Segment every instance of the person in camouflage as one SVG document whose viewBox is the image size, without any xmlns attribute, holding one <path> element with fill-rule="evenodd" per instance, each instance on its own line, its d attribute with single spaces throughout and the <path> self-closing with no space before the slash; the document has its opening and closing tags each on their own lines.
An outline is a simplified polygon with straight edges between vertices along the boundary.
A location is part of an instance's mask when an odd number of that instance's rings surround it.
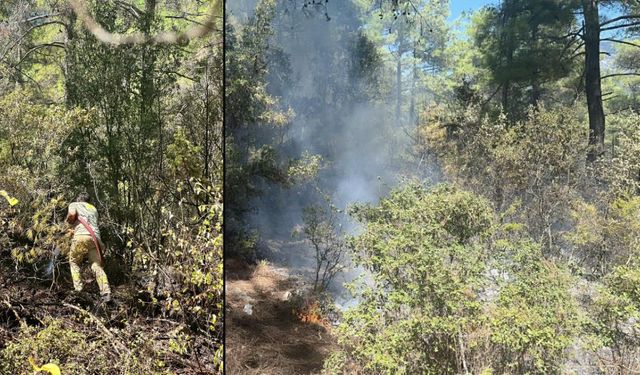
<svg viewBox="0 0 640 375">
<path fill-rule="evenodd" d="M 102 259 L 100 251 L 105 248 L 100 238 L 100 234 L 98 226 L 98 216 L 97 209 L 88 202 L 88 194 L 82 192 L 74 202 L 69 205 L 66 221 L 74 227 L 74 233 L 69 254 L 69 260 L 74 289 L 79 292 L 83 289 L 83 285 L 80 273 L 80 264 L 84 261 L 87 256 L 91 264 L 91 268 L 95 275 L 99 288 L 103 300 L 108 301 L 111 299 L 111 293 L 106 273 L 103 268 Z M 81 221 L 83 219 L 89 225 L 95 236 L 99 246 L 102 249 L 97 249 L 94 240 L 89 231 Z"/>
</svg>

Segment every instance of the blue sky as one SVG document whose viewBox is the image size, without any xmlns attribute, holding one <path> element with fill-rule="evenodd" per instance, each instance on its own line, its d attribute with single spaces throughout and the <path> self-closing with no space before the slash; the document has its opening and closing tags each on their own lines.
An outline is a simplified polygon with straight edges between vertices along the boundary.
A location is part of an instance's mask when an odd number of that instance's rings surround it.
<svg viewBox="0 0 640 375">
<path fill-rule="evenodd" d="M 450 14 L 447 20 L 450 23 L 454 22 L 465 11 L 469 12 L 477 10 L 486 5 L 497 5 L 501 3 L 501 0 L 449 0 Z M 612 18 L 621 14 L 617 8 L 604 7 L 600 7 L 600 16 L 606 18 Z M 603 32 L 603 37 L 610 37 L 615 35 L 616 31 Z M 462 22 L 459 26 L 463 31 L 466 26 L 466 22 Z"/>
<path fill-rule="evenodd" d="M 453 21 L 461 15 L 463 11 L 473 11 L 481 8 L 486 5 L 496 5 L 500 3 L 500 0 L 449 0 L 450 10 L 450 15 L 448 21 Z M 609 18 L 617 15 L 619 13 L 614 9 L 605 7 L 601 7 L 600 11 L 602 16 Z"/>
<path fill-rule="evenodd" d="M 454 20 L 460 16 L 463 11 L 469 11 L 476 10 L 486 5 L 500 3 L 496 0 L 452 0 L 449 2 L 450 6 L 450 15 L 448 19 L 450 21 Z"/>
</svg>

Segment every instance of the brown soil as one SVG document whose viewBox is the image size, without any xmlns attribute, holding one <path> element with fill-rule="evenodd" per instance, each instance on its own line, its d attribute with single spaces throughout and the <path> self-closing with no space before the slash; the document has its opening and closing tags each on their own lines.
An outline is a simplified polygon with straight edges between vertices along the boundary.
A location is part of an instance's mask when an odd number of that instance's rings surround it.
<svg viewBox="0 0 640 375">
<path fill-rule="evenodd" d="M 114 350 L 107 353 L 107 357 L 114 360 L 114 371 L 119 369 L 117 362 L 117 351 L 128 351 L 132 342 L 144 338 L 148 340 L 149 355 L 137 358 L 143 363 L 162 359 L 168 371 L 173 374 L 185 375 L 206 374 L 219 374 L 207 360 L 214 357 L 211 353 L 210 338 L 198 332 L 189 331 L 185 324 L 159 316 L 147 300 L 149 296 L 134 289 L 129 284 L 111 285 L 114 301 L 109 304 L 102 304 L 99 299 L 99 293 L 95 281 L 86 279 L 85 289 L 79 296 L 71 293 L 72 286 L 68 278 L 60 277 L 57 283 L 24 276 L 2 262 L 3 255 L 0 251 L 0 351 L 19 338 L 21 327 L 25 325 L 44 329 L 48 318 L 62 319 L 65 323 L 65 327 L 85 335 L 88 341 L 107 338 L 113 346 Z M 185 332 L 195 336 L 193 342 L 194 352 L 203 353 L 199 356 L 183 356 L 173 353 L 170 349 L 170 339 L 174 332 Z M 83 276 L 89 274 L 89 270 L 84 269 Z M 64 362 L 61 366 L 64 375 Z"/>
<path fill-rule="evenodd" d="M 319 374 L 325 359 L 334 347 L 334 341 L 330 333 L 323 326 L 301 322 L 293 311 L 291 306 L 284 300 L 284 294 L 294 288 L 295 280 L 289 277 L 285 269 L 280 269 L 264 263 L 257 266 L 250 266 L 234 260 L 228 260 L 225 265 L 226 279 L 226 317 L 225 321 L 226 335 L 225 343 L 226 349 L 226 373 L 233 375 L 272 375 Z M 252 305 L 252 315 L 248 314 L 243 310 L 246 304 Z"/>
</svg>

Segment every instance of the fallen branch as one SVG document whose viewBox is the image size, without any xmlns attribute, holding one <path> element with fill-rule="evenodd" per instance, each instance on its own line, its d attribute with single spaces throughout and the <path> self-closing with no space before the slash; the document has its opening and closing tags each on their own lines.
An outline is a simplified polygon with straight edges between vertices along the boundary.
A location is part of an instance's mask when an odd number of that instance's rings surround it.
<svg viewBox="0 0 640 375">
<path fill-rule="evenodd" d="M 80 307 L 67 303 L 63 302 L 62 305 L 77 311 L 89 317 L 98 327 L 102 332 L 104 332 L 107 337 L 111 339 L 115 347 L 117 346 L 128 354 L 131 353 L 128 347 L 125 345 L 117 338 L 115 334 L 108 329 L 102 322 L 100 319 L 88 311 L 83 309 Z M 116 349 L 120 355 L 121 352 Z"/>
<path fill-rule="evenodd" d="M 3 301 L 4 303 L 14 315 L 18 321 L 19 321 L 22 328 L 27 327 L 27 323 L 26 322 L 17 312 L 13 307 L 9 301 L 8 299 Z"/>
</svg>

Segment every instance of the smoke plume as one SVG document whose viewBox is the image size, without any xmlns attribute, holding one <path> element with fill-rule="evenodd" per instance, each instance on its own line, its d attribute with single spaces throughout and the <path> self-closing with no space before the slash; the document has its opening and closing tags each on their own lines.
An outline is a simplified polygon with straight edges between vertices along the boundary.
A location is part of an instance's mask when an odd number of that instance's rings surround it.
<svg viewBox="0 0 640 375">
<path fill-rule="evenodd" d="M 406 145 L 404 134 L 394 121 L 390 87 L 394 73 L 386 69 L 379 50 L 365 35 L 362 19 L 362 11 L 350 1 L 329 1 L 317 6 L 306 5 L 308 1 L 281 0 L 277 2 L 276 14 L 272 24 L 275 31 L 270 44 L 268 87 L 271 95 L 278 97 L 283 109 L 292 109 L 295 114 L 277 147 L 283 161 L 298 158 L 305 152 L 322 156 L 323 166 L 314 183 L 306 183 L 287 188 L 275 184 L 263 183 L 262 189 L 264 193 L 252 202 L 255 209 L 249 221 L 259 234 L 259 255 L 273 262 L 290 268 L 295 273 L 305 274 L 314 263 L 311 248 L 306 242 L 292 237 L 292 231 L 301 223 L 303 210 L 310 205 L 325 203 L 318 189 L 328 195 L 332 203 L 343 212 L 348 205 L 358 202 L 375 202 L 395 183 L 400 166 L 400 157 Z M 233 19 L 240 24 L 248 20 L 257 1 L 233 1 L 228 9 Z M 344 213 L 340 221 L 344 232 L 353 234 L 359 229 Z M 355 269 L 336 280 L 333 291 L 340 291 L 340 283 L 359 272 Z"/>
</svg>

